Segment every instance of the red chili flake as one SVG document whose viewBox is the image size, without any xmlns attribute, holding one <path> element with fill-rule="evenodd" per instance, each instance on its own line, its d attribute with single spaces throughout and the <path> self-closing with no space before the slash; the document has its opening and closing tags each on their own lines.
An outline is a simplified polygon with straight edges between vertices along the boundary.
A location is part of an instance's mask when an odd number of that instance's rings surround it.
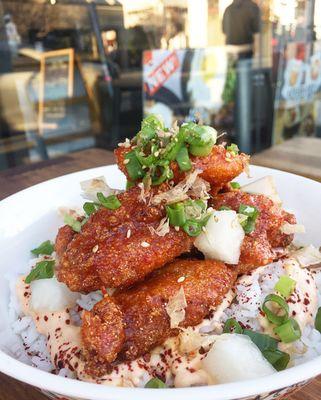
<svg viewBox="0 0 321 400">
<path fill-rule="evenodd" d="M 47 322 L 48 320 L 48 318 L 45 314 L 44 319 L 44 321 Z"/>
<path fill-rule="evenodd" d="M 70 320 L 68 319 L 64 322 L 68 325 L 70 324 Z"/>
<path fill-rule="evenodd" d="M 297 312 L 296 314 L 296 311 L 293 310 L 292 312 L 292 316 L 296 316 Z"/>
<path fill-rule="evenodd" d="M 305 298 L 303 303 L 304 303 L 305 306 L 307 306 L 311 303 L 310 302 L 308 298 Z"/>
<path fill-rule="evenodd" d="M 103 296 L 107 295 L 107 291 L 105 287 L 102 287 L 101 289 Z"/>
<path fill-rule="evenodd" d="M 36 320 L 39 321 L 39 316 L 38 317 L 37 315 Z"/>
<path fill-rule="evenodd" d="M 59 360 L 57 364 L 58 368 L 61 369 L 65 366 L 64 365 L 63 361 Z"/>
<path fill-rule="evenodd" d="M 77 369 L 79 365 L 79 363 L 77 361 L 74 365 L 75 369 Z"/>
<path fill-rule="evenodd" d="M 28 296 L 28 292 L 24 292 L 24 297 L 27 297 Z"/>
<path fill-rule="evenodd" d="M 149 353 L 147 353 L 143 355 L 143 359 L 145 362 L 149 362 L 151 359 L 151 354 Z"/>
</svg>

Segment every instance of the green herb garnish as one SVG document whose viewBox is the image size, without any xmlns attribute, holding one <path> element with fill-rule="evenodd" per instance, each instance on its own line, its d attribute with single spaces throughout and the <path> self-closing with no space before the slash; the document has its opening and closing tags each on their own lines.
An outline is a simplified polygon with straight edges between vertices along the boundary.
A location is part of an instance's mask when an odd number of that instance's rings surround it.
<svg viewBox="0 0 321 400">
<path fill-rule="evenodd" d="M 290 360 L 290 355 L 277 349 L 272 350 L 268 349 L 262 352 L 263 355 L 277 371 L 280 371 L 285 370 Z"/>
<path fill-rule="evenodd" d="M 132 140 L 133 148 L 125 156 L 124 164 L 128 175 L 131 181 L 144 180 L 147 176 L 147 181 L 154 185 L 159 185 L 164 182 L 170 180 L 174 177 L 171 162 L 176 160 L 181 171 L 185 172 L 192 169 L 192 164 L 189 155 L 200 156 L 200 157 L 207 156 L 212 150 L 217 138 L 217 133 L 213 127 L 199 125 L 193 122 L 184 123 L 180 128 L 176 127 L 171 130 L 165 128 L 163 122 L 158 119 L 156 115 L 150 115 L 142 121 L 141 129 L 138 133 Z"/>
<path fill-rule="evenodd" d="M 282 275 L 279 280 L 276 284 L 274 288 L 277 292 L 281 294 L 285 299 L 289 298 L 291 294 L 292 294 L 294 290 L 296 285 L 296 281 L 292 279 L 288 276 L 286 275 Z"/>
<path fill-rule="evenodd" d="M 159 389 L 166 388 L 167 388 L 167 386 L 163 381 L 158 378 L 152 378 L 145 384 L 145 388 Z"/>
<path fill-rule="evenodd" d="M 288 320 L 289 312 L 289 307 L 285 300 L 281 297 L 277 295 L 273 294 L 271 294 L 266 296 L 264 301 L 262 305 L 262 309 L 266 316 L 268 320 L 272 323 L 276 325 L 281 325 L 287 321 Z M 275 312 L 270 309 L 267 305 L 268 303 L 272 303 L 276 307 L 277 311 Z"/>
<path fill-rule="evenodd" d="M 179 166 L 180 170 L 185 172 L 191 170 L 192 166 L 189 156 L 187 147 L 181 147 L 176 157 L 176 160 Z"/>
<path fill-rule="evenodd" d="M 65 224 L 69 225 L 74 231 L 79 233 L 81 231 L 82 223 L 73 217 L 69 214 L 65 214 L 64 219 Z"/>
<path fill-rule="evenodd" d="M 241 187 L 241 185 L 237 182 L 231 182 L 230 184 L 233 189 L 240 189 Z"/>
<path fill-rule="evenodd" d="M 243 204 L 240 204 L 238 212 L 241 214 L 245 215 L 247 217 L 241 224 L 245 233 L 248 234 L 254 231 L 255 229 L 255 224 L 257 219 L 259 215 L 259 211 L 256 207 Z"/>
<path fill-rule="evenodd" d="M 223 333 L 234 333 L 241 334 L 243 333 L 243 329 L 239 323 L 239 322 L 234 319 L 234 318 L 230 318 L 226 320 L 223 330 Z"/>
<path fill-rule="evenodd" d="M 42 255 L 50 255 L 52 254 L 54 250 L 54 246 L 52 242 L 49 240 L 42 242 L 37 248 L 31 250 L 31 253 L 37 256 Z"/>
<path fill-rule="evenodd" d="M 38 262 L 25 279 L 25 283 L 28 284 L 35 280 L 52 278 L 54 275 L 54 269 L 55 261 L 51 260 L 46 260 L 44 261 Z"/>
<path fill-rule="evenodd" d="M 98 208 L 100 206 L 95 203 L 91 202 L 87 202 L 83 204 L 83 209 L 87 215 L 88 216 L 89 216 L 94 213 Z"/>
<path fill-rule="evenodd" d="M 292 319 L 294 318 L 289 318 L 285 323 L 281 325 L 274 328 L 274 333 L 278 335 L 281 341 L 285 343 L 291 343 L 301 338 L 301 330 L 299 325 L 296 320 Z"/>
<path fill-rule="evenodd" d="M 233 155 L 237 155 L 239 153 L 239 149 L 237 145 L 233 143 L 231 145 L 227 146 L 226 150 L 229 152 L 235 154 Z"/>
<path fill-rule="evenodd" d="M 101 205 L 106 208 L 113 210 L 117 209 L 121 206 L 121 202 L 118 199 L 116 195 L 111 195 L 107 197 L 106 198 L 102 192 L 98 192 L 97 194 L 97 198 Z"/>
<path fill-rule="evenodd" d="M 315 322 L 315 329 L 319 331 L 321 334 L 321 307 L 319 307 L 319 308 L 316 315 Z"/>
</svg>

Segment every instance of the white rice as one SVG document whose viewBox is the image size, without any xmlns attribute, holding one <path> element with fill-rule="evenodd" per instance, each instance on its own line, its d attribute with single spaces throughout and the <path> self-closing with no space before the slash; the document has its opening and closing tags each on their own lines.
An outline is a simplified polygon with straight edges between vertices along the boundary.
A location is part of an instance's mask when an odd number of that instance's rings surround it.
<svg viewBox="0 0 321 400">
<path fill-rule="evenodd" d="M 260 307 L 265 297 L 274 291 L 274 286 L 284 272 L 283 262 L 279 261 L 268 266 L 256 269 L 252 273 L 239 278 L 235 288 L 232 292 L 235 297 L 231 305 L 227 295 L 226 305 L 222 304 L 213 316 L 202 323 L 197 328 L 201 332 L 221 333 L 225 321 L 229 318 L 234 318 L 246 327 L 255 331 L 262 331 L 262 326 L 260 322 Z M 17 276 L 6 275 L 11 293 L 10 298 L 8 316 L 10 323 L 10 329 L 7 333 L 0 335 L 0 345 L 8 354 L 25 363 L 45 371 L 52 372 L 67 377 L 75 377 L 73 373 L 65 368 L 56 371 L 50 360 L 50 356 L 46 345 L 47 341 L 45 337 L 37 332 L 35 325 L 31 317 L 23 315 L 16 294 L 16 288 Z M 291 357 L 290 366 L 301 364 L 321 354 L 321 335 L 310 323 L 304 329 L 300 340 L 291 345 L 290 353 Z M 74 309 L 70 312 L 73 323 L 77 325 L 81 325 L 81 318 L 80 313 L 82 309 L 89 310 L 102 298 L 102 293 L 99 291 L 80 296 Z M 318 291 L 318 307 L 321 307 L 321 270 L 314 270 L 310 276 L 315 281 Z"/>
</svg>

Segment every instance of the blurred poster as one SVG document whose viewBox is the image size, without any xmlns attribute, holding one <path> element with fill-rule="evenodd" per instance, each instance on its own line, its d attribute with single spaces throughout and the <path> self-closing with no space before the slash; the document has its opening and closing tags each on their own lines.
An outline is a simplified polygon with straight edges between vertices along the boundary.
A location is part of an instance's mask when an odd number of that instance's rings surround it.
<svg viewBox="0 0 321 400">
<path fill-rule="evenodd" d="M 315 135 L 316 129 L 321 123 L 318 109 L 321 99 L 321 42 L 307 43 L 296 43 L 288 43 L 283 54 L 283 59 L 279 65 L 278 82 L 279 84 L 275 99 L 274 122 L 274 142 L 279 143 L 296 135 L 307 136 Z"/>
<path fill-rule="evenodd" d="M 217 126 L 225 106 L 224 95 L 228 66 L 226 51 L 222 46 L 210 48 L 170 50 L 153 50 L 145 51 L 143 57 L 143 92 L 144 114 L 156 113 L 162 115 L 167 126 L 171 125 L 175 120 L 201 119 L 204 123 Z"/>
</svg>

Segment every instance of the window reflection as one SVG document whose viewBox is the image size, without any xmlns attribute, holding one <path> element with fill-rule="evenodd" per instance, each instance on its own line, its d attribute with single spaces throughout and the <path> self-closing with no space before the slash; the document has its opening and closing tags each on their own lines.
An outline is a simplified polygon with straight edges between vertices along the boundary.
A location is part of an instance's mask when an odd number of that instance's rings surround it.
<svg viewBox="0 0 321 400">
<path fill-rule="evenodd" d="M 100 0 L 89 2 L 82 0 L 40 0 L 18 1 L 0 0 L 0 169 L 58 156 L 66 153 L 91 147 L 113 148 L 117 142 L 138 132 L 143 113 L 155 112 L 161 114 L 169 124 L 175 120 L 200 119 L 226 133 L 225 140 L 233 140 L 245 146 L 244 150 L 255 151 L 271 145 L 273 131 L 273 109 L 277 100 L 277 88 L 281 81 L 288 42 L 296 43 L 298 58 L 307 53 L 306 44 L 321 39 L 320 2 L 311 0 L 121 0 Z M 317 91 L 313 106 L 317 109 L 320 97 Z M 318 120 L 312 124 L 318 130 Z"/>
</svg>

